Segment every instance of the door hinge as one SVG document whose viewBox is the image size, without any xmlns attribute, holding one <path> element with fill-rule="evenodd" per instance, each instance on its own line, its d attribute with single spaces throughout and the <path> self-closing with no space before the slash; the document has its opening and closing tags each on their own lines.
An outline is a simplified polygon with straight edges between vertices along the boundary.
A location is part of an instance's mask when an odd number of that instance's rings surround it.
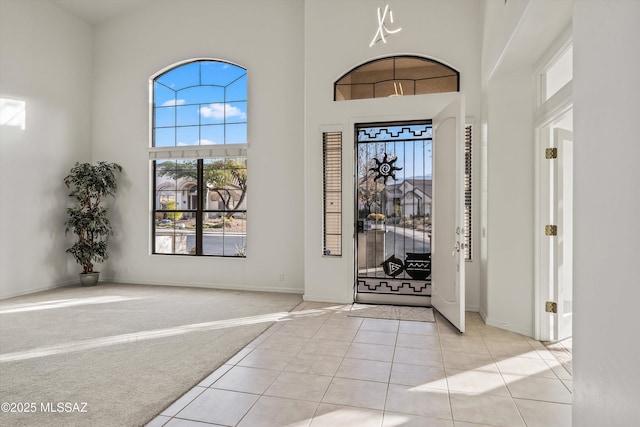
<svg viewBox="0 0 640 427">
<path fill-rule="evenodd" d="M 545 228 L 545 235 L 548 236 L 557 236 L 557 229 L 558 229 L 557 225 L 546 225 Z"/>
<path fill-rule="evenodd" d="M 557 148 L 547 148 L 545 151 L 545 155 L 546 159 L 556 159 L 557 157 Z"/>
<path fill-rule="evenodd" d="M 556 313 L 557 315 L 557 302 L 547 301 L 545 305 L 545 311 L 549 313 Z"/>
</svg>

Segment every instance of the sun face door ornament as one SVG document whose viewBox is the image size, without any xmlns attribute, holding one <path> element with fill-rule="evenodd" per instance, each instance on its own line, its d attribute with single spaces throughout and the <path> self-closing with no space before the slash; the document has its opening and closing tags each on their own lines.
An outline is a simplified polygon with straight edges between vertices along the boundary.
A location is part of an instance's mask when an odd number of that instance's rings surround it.
<svg viewBox="0 0 640 427">
<path fill-rule="evenodd" d="M 383 179 L 384 185 L 390 176 L 395 182 L 396 179 L 395 175 L 395 171 L 401 170 L 404 168 L 399 168 L 393 165 L 399 158 L 395 157 L 388 159 L 388 154 L 384 153 L 383 161 L 381 161 L 376 158 L 372 159 L 376 162 L 376 166 L 370 168 L 370 170 L 376 173 L 374 180 Z"/>
</svg>

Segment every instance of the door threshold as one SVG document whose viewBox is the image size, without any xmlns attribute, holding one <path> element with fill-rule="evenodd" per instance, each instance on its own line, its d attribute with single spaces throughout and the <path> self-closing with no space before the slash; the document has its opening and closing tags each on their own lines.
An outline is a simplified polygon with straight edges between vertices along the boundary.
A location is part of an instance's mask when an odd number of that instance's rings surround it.
<svg viewBox="0 0 640 427">
<path fill-rule="evenodd" d="M 357 293 L 355 299 L 355 303 L 389 305 L 408 306 L 431 307 L 431 296 L 425 296 L 402 295 L 386 294 L 379 294 Z"/>
</svg>

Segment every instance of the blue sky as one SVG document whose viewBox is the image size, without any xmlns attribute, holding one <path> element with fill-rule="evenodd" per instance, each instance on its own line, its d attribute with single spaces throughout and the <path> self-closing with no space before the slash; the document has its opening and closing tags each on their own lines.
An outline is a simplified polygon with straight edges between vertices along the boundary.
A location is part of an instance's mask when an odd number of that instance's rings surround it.
<svg viewBox="0 0 640 427">
<path fill-rule="evenodd" d="M 200 61 L 182 65 L 167 72 L 154 80 L 154 141 L 156 147 L 247 143 L 247 74 L 245 69 L 228 63 L 216 61 Z"/>
</svg>

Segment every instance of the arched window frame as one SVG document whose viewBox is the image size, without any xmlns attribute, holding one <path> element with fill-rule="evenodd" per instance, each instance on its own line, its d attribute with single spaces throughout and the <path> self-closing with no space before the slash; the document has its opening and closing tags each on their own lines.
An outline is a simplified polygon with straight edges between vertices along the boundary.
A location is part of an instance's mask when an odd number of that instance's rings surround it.
<svg viewBox="0 0 640 427">
<path fill-rule="evenodd" d="M 447 92 L 460 92 L 460 73 L 453 68 L 435 59 L 414 55 L 399 55 L 375 59 L 359 65 L 348 71 L 334 82 L 334 101 L 361 99 L 369 99 L 393 96 L 403 96 Z M 404 74 L 396 67 L 398 61 L 413 61 L 417 64 L 423 62 L 429 66 L 435 66 L 443 72 L 431 76 L 413 77 Z M 382 74 L 378 79 L 374 76 L 367 82 L 344 83 L 345 80 L 366 68 L 373 68 L 377 65 L 386 65 L 385 62 L 391 62 L 392 69 L 376 70 Z M 371 87 L 370 96 L 361 96 L 353 97 L 351 93 L 348 99 L 338 92 L 340 86 L 352 86 Z M 437 87 L 436 82 L 443 83 L 447 78 L 446 90 Z"/>
<path fill-rule="evenodd" d="M 225 60 L 205 58 L 197 58 L 174 64 L 160 71 L 149 79 L 150 138 L 148 151 L 151 168 L 151 199 L 153 203 L 151 219 L 151 254 L 199 256 L 198 255 L 246 258 L 246 179 L 247 173 L 246 162 L 248 142 L 247 100 L 247 68 Z M 202 87 L 219 87 L 225 96 L 221 99 L 201 100 L 190 105 L 198 116 L 198 123 L 188 123 L 182 127 L 197 128 L 198 139 L 188 144 L 179 144 L 178 135 L 180 124 L 177 114 L 177 108 L 187 103 L 180 103 L 177 95 L 173 97 L 176 117 L 168 126 L 157 126 L 156 82 L 173 71 L 186 66 L 194 67 L 198 63 L 197 83 L 178 88 L 176 92 Z M 167 176 L 161 165 L 165 162 L 176 162 L 177 169 L 182 162 L 190 164 L 193 169 L 193 176 L 185 178 L 173 177 L 176 194 L 196 184 L 197 209 L 189 209 L 193 203 L 185 201 L 173 211 L 169 211 L 159 203 L 158 195 L 167 189 Z M 225 85 L 204 83 L 202 68 L 209 64 L 216 66 L 230 66 L 239 73 L 236 78 Z M 240 203 L 229 203 L 209 206 L 208 194 L 212 191 L 224 191 L 228 184 L 230 192 L 241 193 Z M 223 129 L 223 140 L 203 142 L 201 128 L 207 126 L 218 126 Z M 212 238 L 211 229 L 218 226 L 223 241 L 220 249 L 208 250 L 205 239 Z M 223 187 L 213 186 L 206 181 L 209 167 L 218 170 L 218 175 L 227 176 Z M 172 144 L 158 143 L 156 130 L 160 127 L 171 130 L 177 135 Z M 217 105 L 218 122 L 203 123 L 201 116 L 205 107 L 213 108 Z M 226 88 L 235 82 L 242 85 L 235 91 L 245 95 L 243 99 L 227 97 Z M 186 228 L 190 232 L 194 228 L 195 242 L 191 238 L 185 243 L 181 236 Z M 235 139 L 227 139 L 233 133 L 232 125 L 238 129 Z M 226 232 L 232 223 L 234 232 Z M 244 113 L 237 120 L 238 110 Z M 244 224 L 238 232 L 237 223 Z M 227 120 L 235 114 L 236 120 Z M 184 225 L 188 220 L 196 223 Z M 242 181 L 239 187 L 238 175 Z M 157 227 L 162 220 L 161 228 Z"/>
</svg>

